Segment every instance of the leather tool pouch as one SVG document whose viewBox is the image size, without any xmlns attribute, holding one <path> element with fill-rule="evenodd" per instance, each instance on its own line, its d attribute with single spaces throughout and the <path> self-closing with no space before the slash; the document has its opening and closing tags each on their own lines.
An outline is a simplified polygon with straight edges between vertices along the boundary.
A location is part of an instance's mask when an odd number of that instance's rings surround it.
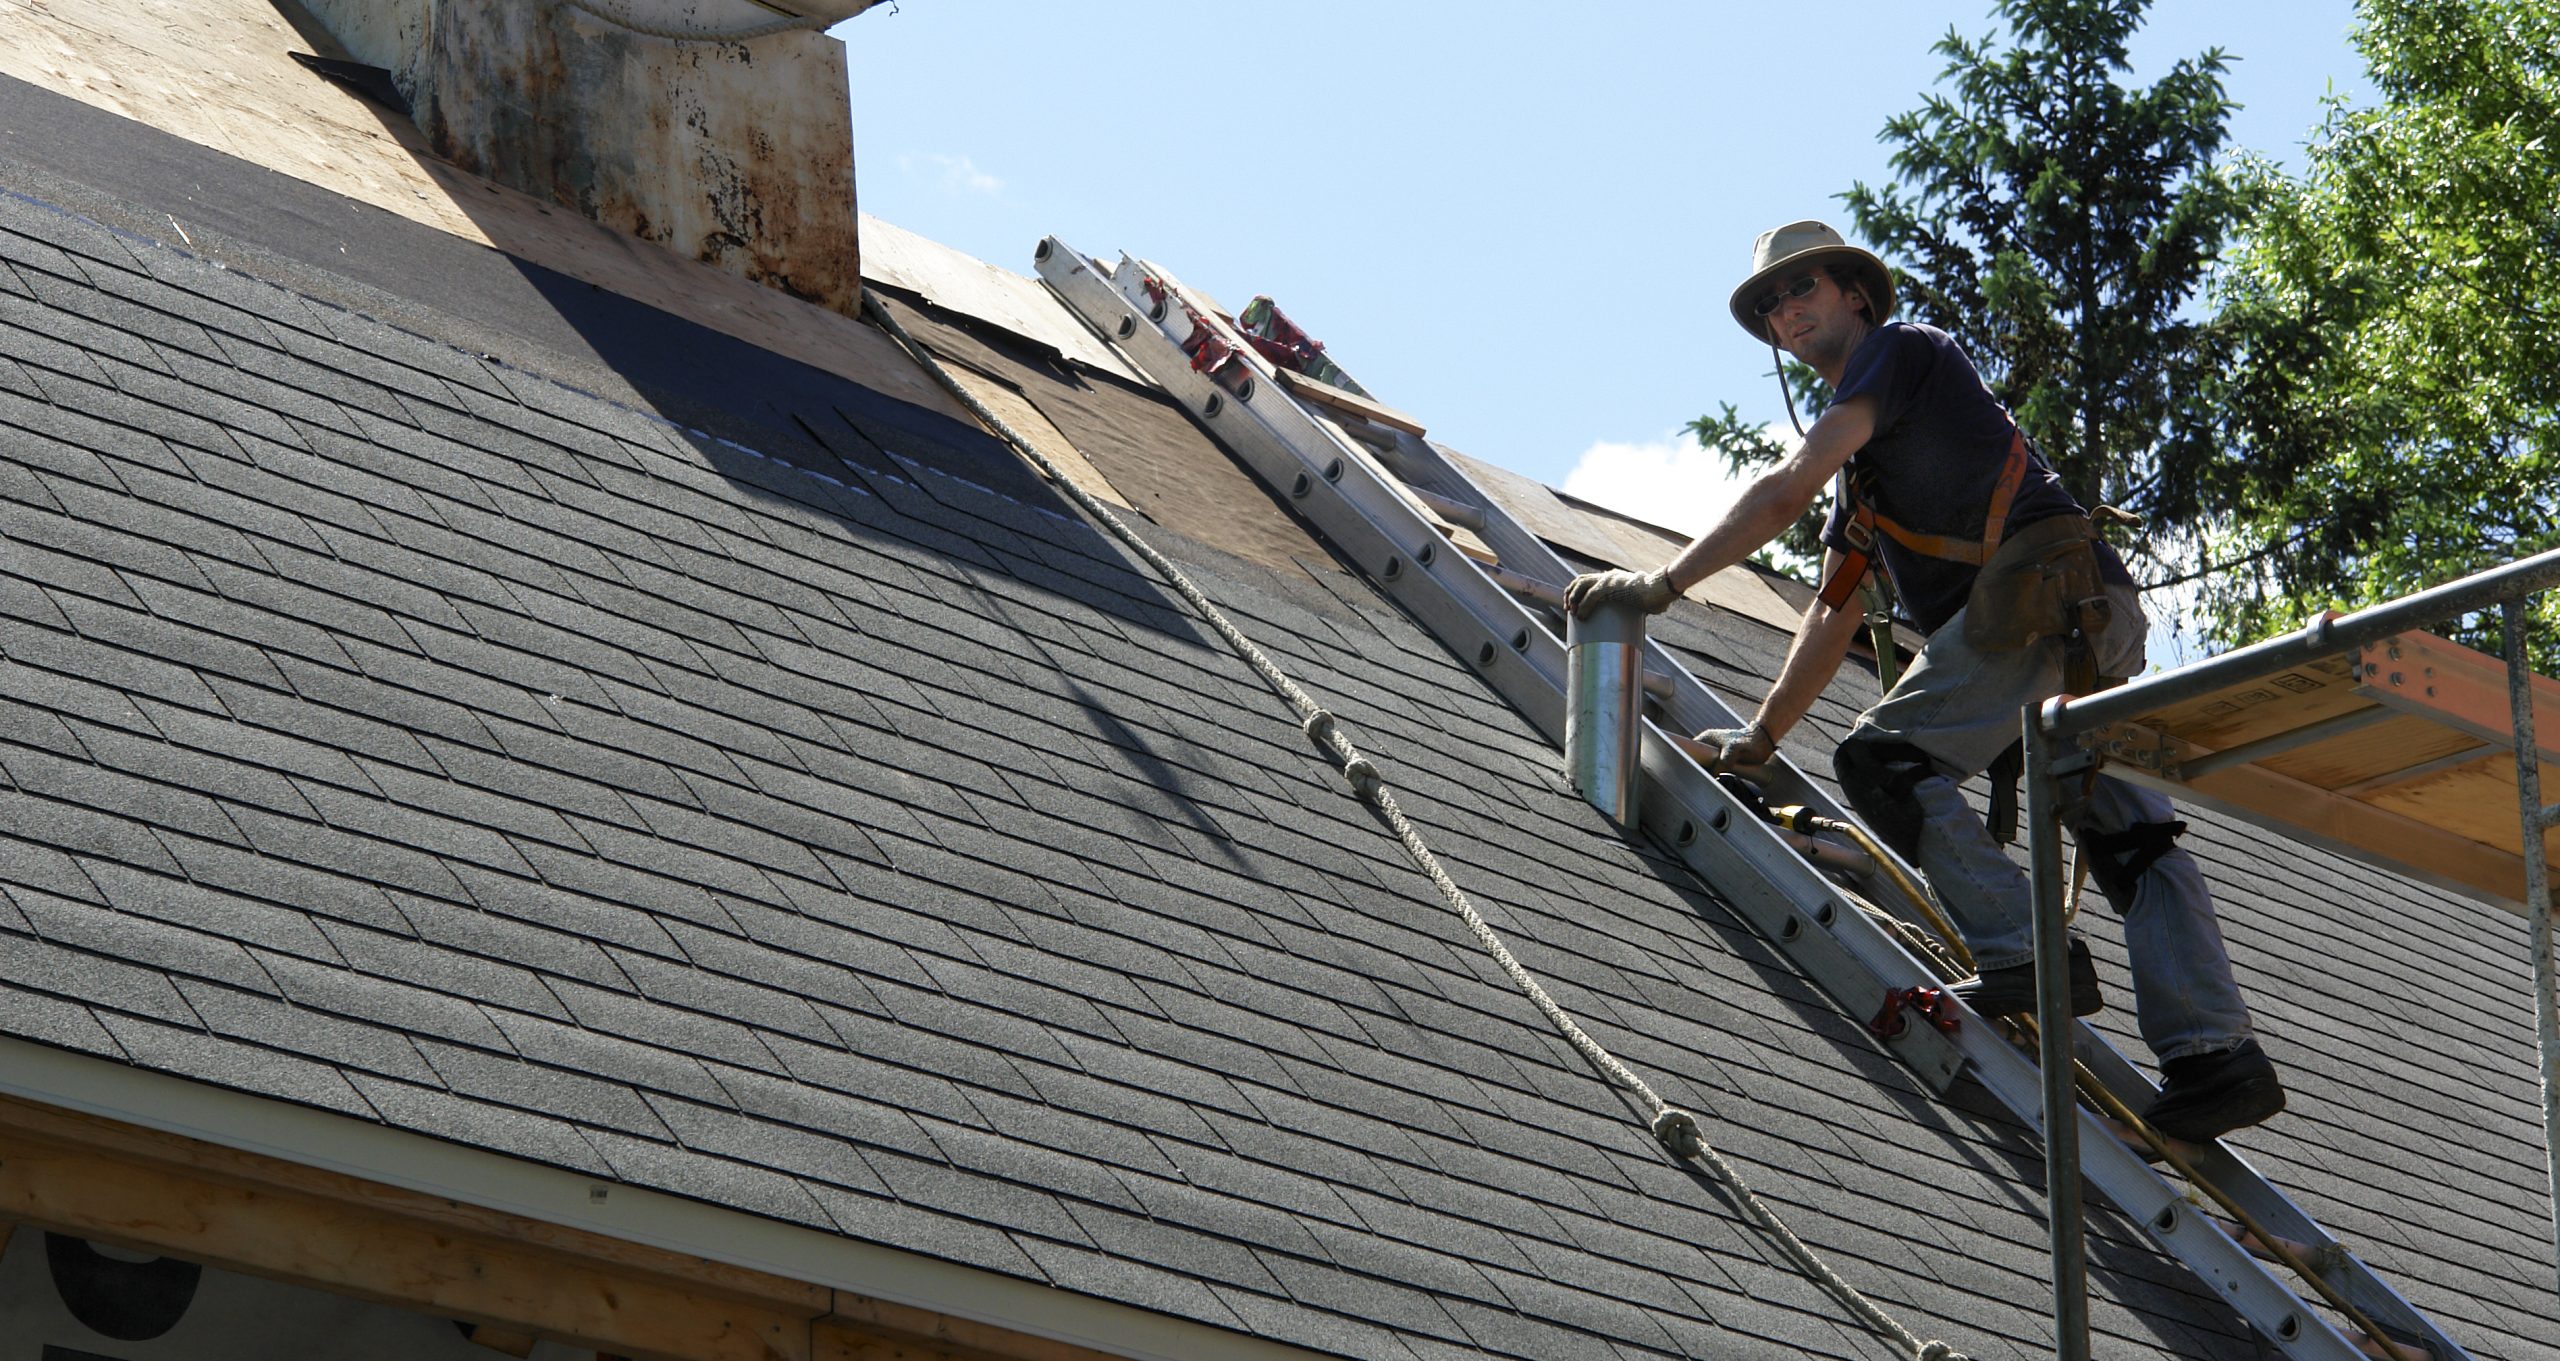
<svg viewBox="0 0 2560 1361">
<path fill-rule="evenodd" d="M 1965 610 L 1964 639 L 1971 648 L 1986 652 L 2013 651 L 2046 637 L 2069 636 L 2076 626 L 2093 633 L 2104 628 L 2108 611 L 2099 575 L 2090 522 L 2084 515 L 2064 515 L 2043 519 L 2005 537 L 1974 583 Z"/>
</svg>

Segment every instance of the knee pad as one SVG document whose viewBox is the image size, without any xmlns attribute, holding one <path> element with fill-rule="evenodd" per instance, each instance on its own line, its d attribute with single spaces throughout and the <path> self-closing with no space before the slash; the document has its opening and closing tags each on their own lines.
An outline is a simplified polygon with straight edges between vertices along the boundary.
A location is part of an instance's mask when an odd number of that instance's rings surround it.
<svg viewBox="0 0 2560 1361">
<path fill-rule="evenodd" d="M 1834 752 L 1834 767 L 1848 802 L 1875 834 L 1906 861 L 1916 859 L 1923 818 L 1914 791 L 1921 781 L 1938 773 L 1930 757 L 1914 745 L 1902 742 L 1852 737 Z"/>
<path fill-rule="evenodd" d="M 2121 907 L 2130 903 L 2136 885 L 2150 867 L 2174 848 L 2176 839 L 2188 829 L 2183 821 L 2135 823 L 2115 833 L 2083 834 L 2079 842 L 2104 895 Z"/>
</svg>

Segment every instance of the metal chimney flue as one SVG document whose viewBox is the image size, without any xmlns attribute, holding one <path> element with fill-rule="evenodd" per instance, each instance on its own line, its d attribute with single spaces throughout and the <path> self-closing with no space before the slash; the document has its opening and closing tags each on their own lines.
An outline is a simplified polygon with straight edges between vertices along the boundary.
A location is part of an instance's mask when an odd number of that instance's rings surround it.
<svg viewBox="0 0 2560 1361">
<path fill-rule="evenodd" d="M 1622 826 L 1633 827 L 1637 822 L 1644 670 L 1645 613 L 1632 607 L 1605 607 L 1593 611 L 1591 618 L 1568 617 L 1566 764 L 1574 788 L 1594 806 Z"/>
</svg>

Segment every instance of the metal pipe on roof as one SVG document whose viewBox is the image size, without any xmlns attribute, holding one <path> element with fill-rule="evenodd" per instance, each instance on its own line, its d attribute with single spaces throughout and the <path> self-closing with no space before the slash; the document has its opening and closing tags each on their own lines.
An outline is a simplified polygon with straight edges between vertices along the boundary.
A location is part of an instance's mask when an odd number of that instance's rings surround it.
<svg viewBox="0 0 2560 1361">
<path fill-rule="evenodd" d="M 1641 778 L 1642 690 L 1646 614 L 1633 606 L 1606 606 L 1590 610 L 1588 617 L 1567 614 L 1567 701 L 1565 723 L 1565 763 L 1575 789 L 1604 814 L 1624 826 L 1636 825 Z"/>
<path fill-rule="evenodd" d="M 2035 724 L 2054 735 L 2078 733 L 2194 699 L 2229 684 L 2352 649 L 2416 627 L 2426 626 L 2560 583 L 2560 548 L 2354 613 L 2320 619 L 2291 634 L 2241 648 L 2203 662 L 2136 680 L 2098 695 L 2046 701 Z"/>
</svg>

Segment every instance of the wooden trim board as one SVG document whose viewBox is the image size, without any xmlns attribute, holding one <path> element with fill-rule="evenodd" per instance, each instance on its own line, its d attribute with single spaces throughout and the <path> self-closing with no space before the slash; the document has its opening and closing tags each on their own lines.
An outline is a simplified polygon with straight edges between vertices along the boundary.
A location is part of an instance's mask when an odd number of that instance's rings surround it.
<svg viewBox="0 0 2560 1361">
<path fill-rule="evenodd" d="M 0 1097 L 0 1237 L 20 1224 L 454 1319 L 501 1339 L 535 1336 L 640 1361 L 917 1361 L 1111 1361 L 1105 1353 L 811 1284 L 11 1097 Z"/>
</svg>

